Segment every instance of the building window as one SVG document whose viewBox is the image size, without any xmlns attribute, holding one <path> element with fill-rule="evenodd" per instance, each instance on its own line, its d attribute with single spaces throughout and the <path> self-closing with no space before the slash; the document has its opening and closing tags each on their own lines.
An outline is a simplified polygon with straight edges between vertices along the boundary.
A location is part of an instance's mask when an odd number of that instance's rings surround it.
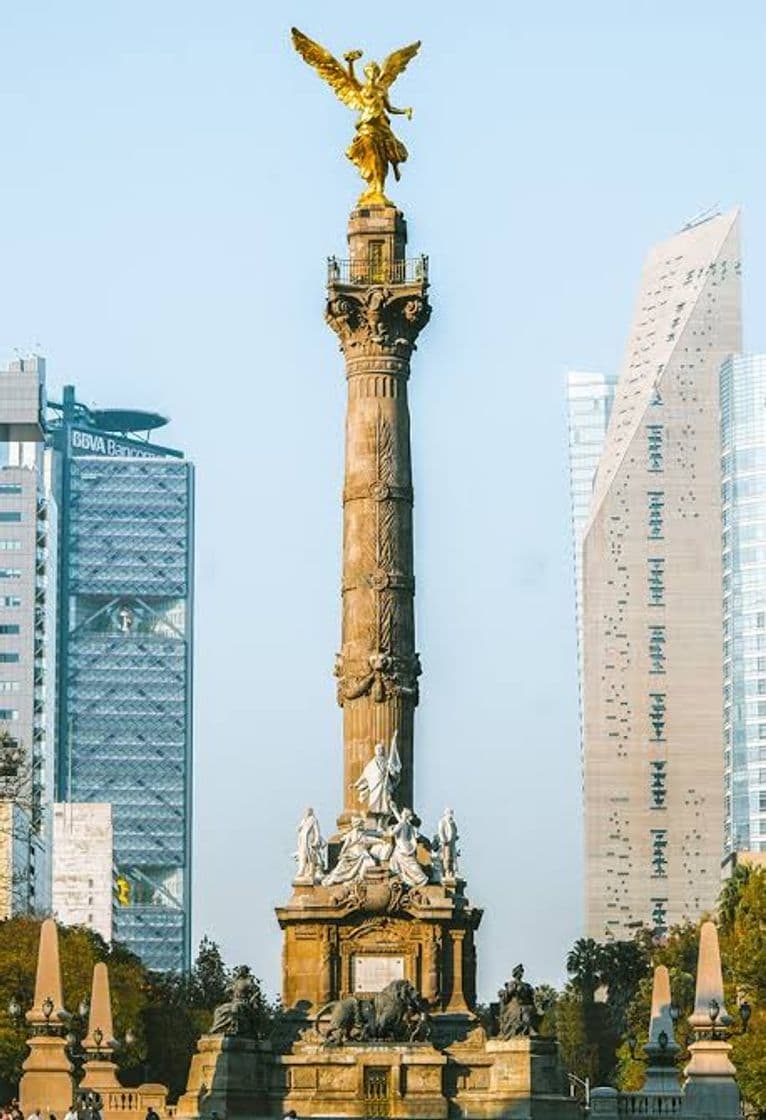
<svg viewBox="0 0 766 1120">
<path fill-rule="evenodd" d="M 0 624 L 0 635 L 18 635 L 20 632 L 20 628 L 19 624 Z"/>
<path fill-rule="evenodd" d="M 0 495 L 20 495 L 22 492 L 22 488 L 20 484 L 0 484 Z"/>
<path fill-rule="evenodd" d="M 664 491 L 651 491 L 647 493 L 648 501 L 648 535 L 650 539 L 662 539 L 663 533 Z"/>
<path fill-rule="evenodd" d="M 21 606 L 21 599 L 16 596 L 2 596 L 0 599 L 0 606 L 8 608 L 16 608 Z"/>
<path fill-rule="evenodd" d="M 654 674 L 663 674 L 665 671 L 665 625 L 651 625 L 649 628 L 649 650 L 650 672 Z"/>
<path fill-rule="evenodd" d="M 20 540 L 0 540 L 0 551 L 21 551 L 22 543 Z"/>
<path fill-rule="evenodd" d="M 650 472 L 661 472 L 663 469 L 663 424 L 649 424 L 646 429 L 647 435 L 648 468 Z"/>
<path fill-rule="evenodd" d="M 20 682 L 16 681 L 0 681 L 0 692 L 18 692 L 20 687 Z"/>
<path fill-rule="evenodd" d="M 664 581 L 665 567 L 664 569 L 665 561 L 663 558 L 648 558 L 648 575 L 649 605 L 664 605 L 664 598 L 665 586 Z"/>
<path fill-rule="evenodd" d="M 0 511 L 0 522 L 19 522 L 22 520 L 20 511 Z"/>
<path fill-rule="evenodd" d="M 666 851 L 668 842 L 667 837 L 667 829 L 651 829 L 652 858 L 652 874 L 656 877 L 667 877 L 667 860 Z"/>
<path fill-rule="evenodd" d="M 649 717 L 652 728 L 654 741 L 660 741 L 664 740 L 665 721 L 666 709 L 666 694 L 662 693 L 649 693 L 650 702 Z"/>
<path fill-rule="evenodd" d="M 652 898 L 652 910 L 653 932 L 655 937 L 663 937 L 667 932 L 668 927 L 667 920 L 667 898 Z"/>
<path fill-rule="evenodd" d="M 14 709 L 0 709 L 0 721 L 14 721 L 18 720 L 19 716 L 18 710 Z"/>
<path fill-rule="evenodd" d="M 766 791 L 759 791 L 759 812 L 766 813 Z"/>
<path fill-rule="evenodd" d="M 18 652 L 0 652 L 0 663 L 18 663 L 20 660 L 20 656 Z"/>
<path fill-rule="evenodd" d="M 7 579 L 20 579 L 22 574 L 20 569 L 12 568 L 0 568 L 0 579 L 4 578 Z"/>
<path fill-rule="evenodd" d="M 666 771 L 667 765 L 666 761 L 662 760 L 652 760 L 650 764 L 651 768 L 651 785 L 650 789 L 653 808 L 661 808 L 665 806 L 667 798 L 667 775 Z"/>
</svg>

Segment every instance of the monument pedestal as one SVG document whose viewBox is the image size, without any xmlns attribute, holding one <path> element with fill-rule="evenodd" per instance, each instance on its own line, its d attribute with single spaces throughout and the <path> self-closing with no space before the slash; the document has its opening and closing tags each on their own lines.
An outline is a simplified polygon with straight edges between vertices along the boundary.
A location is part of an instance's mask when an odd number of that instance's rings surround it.
<svg viewBox="0 0 766 1120">
<path fill-rule="evenodd" d="M 119 1092 L 123 1088 L 117 1079 L 117 1067 L 113 1061 L 106 1059 L 90 1058 L 84 1065 L 84 1074 L 79 1086 L 79 1090 L 86 1090 L 100 1093 L 104 1099 L 109 1092 Z"/>
<path fill-rule="evenodd" d="M 690 1061 L 685 1070 L 686 1080 L 684 1085 L 683 1108 L 684 1115 L 692 1116 L 697 1120 L 734 1120 L 741 1115 L 740 1095 L 736 1079 L 736 1070 L 730 1060 L 731 1046 L 725 1039 L 703 1039 L 695 1042 L 689 1046 Z"/>
<path fill-rule="evenodd" d="M 447 1057 L 428 1043 L 412 1044 L 364 1043 L 338 1047 L 298 1044 L 291 1054 L 281 1057 L 286 1093 L 283 1106 L 284 1113 L 293 1108 L 299 1117 L 324 1117 L 335 1116 L 354 1117 L 387 1116 L 409 1120 L 446 1120 L 449 1104 L 442 1091 Z"/>
<path fill-rule="evenodd" d="M 476 980 L 474 934 L 483 912 L 471 905 L 462 893 L 448 891 L 441 883 L 408 889 L 400 879 L 384 871 L 384 875 L 374 874 L 352 883 L 328 887 L 319 885 L 297 886 L 288 905 L 277 909 L 277 917 L 284 934 L 282 1003 L 287 1007 L 311 1016 L 332 1000 L 373 994 L 394 979 L 409 980 L 436 1013 L 444 1010 L 468 1018 L 475 1001 Z"/>
<path fill-rule="evenodd" d="M 73 1068 L 67 1056 L 65 1039 L 57 1035 L 38 1034 L 27 1040 L 30 1052 L 22 1065 L 23 1075 L 20 1082 L 19 1103 L 24 1116 L 28 1116 L 38 1107 L 45 1113 L 52 1112 L 62 1117 L 69 1109 L 74 1099 L 75 1087 L 73 1079 Z"/>
<path fill-rule="evenodd" d="M 512 1117 L 516 1120 L 579 1120 L 579 1103 L 568 1095 L 565 1076 L 560 1062 L 558 1044 L 553 1038 L 523 1037 L 504 1041 L 489 1038 L 477 1049 L 455 1046 L 450 1053 L 455 1061 L 456 1083 L 454 1087 L 454 1101 L 458 1115 L 474 1118 L 488 1118 Z"/>
<path fill-rule="evenodd" d="M 258 1040 L 220 1035 L 202 1035 L 191 1063 L 186 1092 L 178 1101 L 175 1115 L 180 1118 L 210 1117 L 215 1113 L 220 1120 L 234 1117 L 251 1120 L 272 1115 L 268 1092 L 272 1061 L 270 1044 Z"/>
</svg>

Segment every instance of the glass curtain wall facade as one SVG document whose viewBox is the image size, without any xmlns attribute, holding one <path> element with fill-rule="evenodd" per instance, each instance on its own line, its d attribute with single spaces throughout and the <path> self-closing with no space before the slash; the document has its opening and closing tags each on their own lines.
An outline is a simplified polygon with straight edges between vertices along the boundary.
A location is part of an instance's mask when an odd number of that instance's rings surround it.
<svg viewBox="0 0 766 1120">
<path fill-rule="evenodd" d="M 720 375 L 724 664 L 724 708 L 725 840 L 726 852 L 766 851 L 766 355 L 731 356 L 722 365 Z"/>
<path fill-rule="evenodd" d="M 78 404 L 70 387 L 49 426 L 57 452 L 61 508 L 60 589 L 62 608 L 59 649 L 59 676 L 57 800 L 69 802 L 108 802 L 112 803 L 115 874 L 114 937 L 139 955 L 150 969 L 186 970 L 190 962 L 193 520 L 193 468 L 179 452 L 99 427 L 99 415 Z"/>
<path fill-rule="evenodd" d="M 582 548 L 584 534 L 587 524 L 594 481 L 604 443 L 617 380 L 616 376 L 590 372 L 568 371 L 567 378 L 568 442 L 572 536 L 575 583 L 580 731 L 582 741 L 583 684 L 582 673 Z"/>
</svg>

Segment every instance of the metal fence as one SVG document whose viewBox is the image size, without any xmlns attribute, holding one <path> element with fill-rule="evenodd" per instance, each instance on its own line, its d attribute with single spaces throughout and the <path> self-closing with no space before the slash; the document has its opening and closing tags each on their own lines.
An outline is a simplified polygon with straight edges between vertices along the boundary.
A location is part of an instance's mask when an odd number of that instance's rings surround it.
<svg viewBox="0 0 766 1120">
<path fill-rule="evenodd" d="M 333 257 L 328 258 L 328 284 L 340 284 L 366 286 L 428 282 L 428 256 L 420 256 L 392 262 L 355 261 Z"/>
</svg>

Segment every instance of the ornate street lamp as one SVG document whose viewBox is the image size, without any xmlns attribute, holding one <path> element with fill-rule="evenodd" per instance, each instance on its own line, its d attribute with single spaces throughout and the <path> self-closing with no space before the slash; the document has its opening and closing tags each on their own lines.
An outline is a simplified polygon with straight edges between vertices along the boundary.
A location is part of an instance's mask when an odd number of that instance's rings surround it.
<svg viewBox="0 0 766 1120">
<path fill-rule="evenodd" d="M 100 1027 L 96 1027 L 93 1033 L 93 1037 L 96 1047 L 97 1055 L 101 1054 L 100 1053 L 101 1045 L 103 1041 L 103 1032 Z"/>
<path fill-rule="evenodd" d="M 17 1021 L 21 1016 L 22 1010 L 19 1002 L 14 995 L 12 996 L 7 1007 L 8 1014 L 12 1021 Z"/>
<path fill-rule="evenodd" d="M 51 1016 L 54 1010 L 54 1004 L 51 997 L 47 996 L 42 1003 L 41 1008 L 46 1024 L 46 1028 L 49 1027 Z"/>
</svg>

